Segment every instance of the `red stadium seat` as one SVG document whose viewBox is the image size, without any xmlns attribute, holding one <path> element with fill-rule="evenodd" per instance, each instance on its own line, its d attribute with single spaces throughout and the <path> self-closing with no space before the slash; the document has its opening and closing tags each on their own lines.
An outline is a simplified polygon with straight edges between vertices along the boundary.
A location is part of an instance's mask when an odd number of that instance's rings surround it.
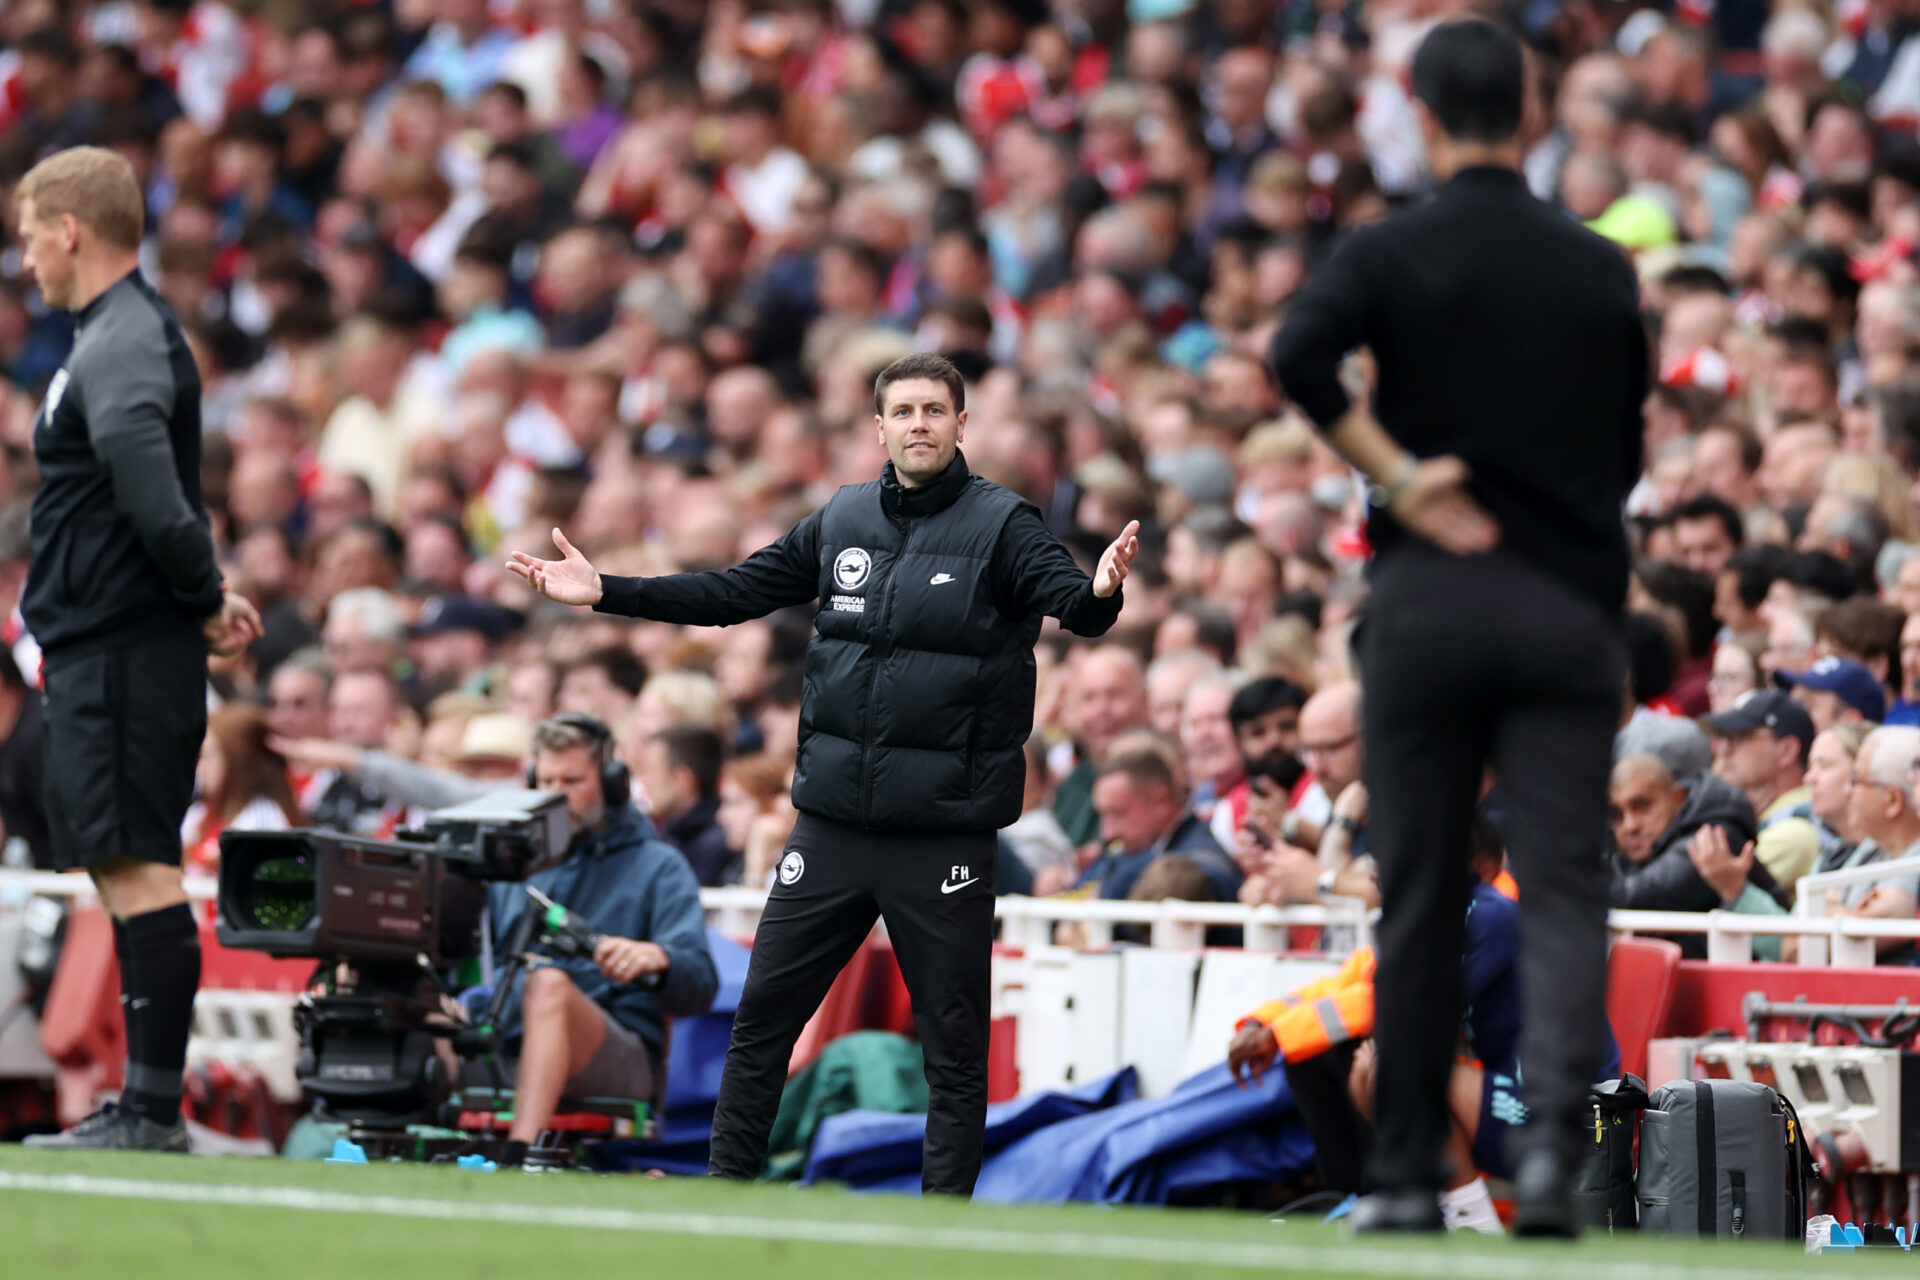
<svg viewBox="0 0 1920 1280">
<path fill-rule="evenodd" d="M 1608 1018 L 1621 1053 L 1621 1073 L 1646 1074 L 1649 1041 L 1663 1031 L 1674 998 L 1682 954 L 1679 944 L 1664 939 L 1624 938 L 1614 942 L 1609 959 L 1607 1003 Z"/>
</svg>

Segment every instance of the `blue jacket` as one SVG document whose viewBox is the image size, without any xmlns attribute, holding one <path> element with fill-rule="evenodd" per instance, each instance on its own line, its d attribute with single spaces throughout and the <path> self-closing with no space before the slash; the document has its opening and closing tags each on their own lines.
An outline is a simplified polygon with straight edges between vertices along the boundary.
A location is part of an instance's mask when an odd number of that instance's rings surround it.
<svg viewBox="0 0 1920 1280">
<path fill-rule="evenodd" d="M 617 808 L 602 831 L 575 844 L 561 863 L 532 874 L 525 882 L 495 883 L 488 890 L 493 945 L 499 946 L 522 911 L 534 904 L 523 886 L 531 884 L 605 934 L 656 943 L 667 952 L 671 964 L 660 987 L 651 989 L 631 984 L 613 985 L 590 959 L 557 959 L 583 993 L 660 1054 L 666 1016 L 684 1017 L 706 1013 L 714 1000 L 719 980 L 708 946 L 698 884 L 681 852 L 658 838 L 650 822 L 630 802 Z M 520 1000 L 518 995 L 509 1001 L 499 1029 L 510 1045 L 518 1042 L 522 1032 Z"/>
<path fill-rule="evenodd" d="M 1102 853 L 1082 874 L 1077 885 L 1097 884 L 1097 896 L 1104 899 L 1126 899 L 1140 875 L 1154 860 L 1167 855 L 1186 856 L 1206 873 L 1219 902 L 1234 902 L 1244 879 L 1230 856 L 1222 849 L 1205 822 L 1189 806 L 1162 840 L 1144 850 Z"/>
</svg>

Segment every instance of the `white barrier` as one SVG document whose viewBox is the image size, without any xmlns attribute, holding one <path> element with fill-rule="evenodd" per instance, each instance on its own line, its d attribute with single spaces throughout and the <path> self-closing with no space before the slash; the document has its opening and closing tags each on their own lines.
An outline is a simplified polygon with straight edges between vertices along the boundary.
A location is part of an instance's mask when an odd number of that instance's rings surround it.
<svg viewBox="0 0 1920 1280">
<path fill-rule="evenodd" d="M 1251 907 L 1236 903 L 1009 897 L 995 900 L 1004 944 L 1024 950 L 1052 946 L 1055 924 L 1079 924 L 1088 949 L 1110 946 L 1115 924 L 1144 926 L 1153 949 L 1198 950 L 1209 927 L 1240 927 L 1246 951 L 1269 953 L 1286 950 L 1289 929 L 1313 925 L 1326 930 L 1322 948 L 1335 956 L 1372 943 L 1374 915 L 1357 899 L 1333 899 L 1321 905 Z M 1751 960 L 1753 937 L 1800 937 L 1800 964 L 1870 967 L 1875 961 L 1875 942 L 1881 939 L 1920 940 L 1920 920 L 1832 917 L 1809 914 L 1809 902 L 1822 891 L 1909 874 L 1920 875 L 1920 857 L 1805 878 L 1801 883 L 1801 905 L 1792 916 L 1746 915 L 1723 911 L 1703 912 L 1610 911 L 1609 928 L 1614 934 L 1705 935 L 1709 960 L 1726 963 Z M 750 937 L 768 896 L 763 889 L 735 886 L 700 890 L 709 922 L 728 936 Z M 83 875 L 0 870 L 0 908 L 35 895 L 91 899 L 92 883 Z M 187 896 L 198 901 L 214 898 L 216 886 L 212 877 L 188 877 Z"/>
</svg>

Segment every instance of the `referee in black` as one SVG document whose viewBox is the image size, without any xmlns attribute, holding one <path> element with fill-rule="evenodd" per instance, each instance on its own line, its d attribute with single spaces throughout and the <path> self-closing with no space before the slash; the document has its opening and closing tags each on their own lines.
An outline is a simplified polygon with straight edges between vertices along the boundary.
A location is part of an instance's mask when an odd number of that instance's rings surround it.
<svg viewBox="0 0 1920 1280">
<path fill-rule="evenodd" d="M 958 451 L 966 423 L 963 380 L 943 356 L 916 353 L 889 365 L 875 381 L 876 428 L 890 458 L 880 479 L 847 487 L 771 546 L 724 572 L 604 580 L 556 528 L 560 562 L 515 554 L 509 567 L 553 599 L 620 615 L 690 625 L 730 625 L 818 599 L 820 606 L 806 662 L 793 802 L 799 812 L 756 936 L 715 1113 L 710 1169 L 717 1176 L 747 1181 L 760 1174 L 795 1040 L 878 916 L 884 917 L 913 1005 L 931 1095 L 922 1182 L 926 1192 L 970 1196 L 980 1168 L 984 1123 L 996 832 L 1019 817 L 1035 692 L 1034 646 L 1045 614 L 1079 635 L 1101 636 L 1121 612 L 1120 588 L 1138 546 L 1136 521 L 1106 550 L 1091 581 L 1024 498 L 972 474 Z"/>
<path fill-rule="evenodd" d="M 1622 612 L 1630 567 L 1621 507 L 1640 470 L 1641 413 L 1648 359 L 1633 270 L 1614 247 L 1530 195 L 1520 174 L 1523 52 L 1506 29 L 1470 18 L 1435 27 L 1416 52 L 1411 80 L 1437 195 L 1419 208 L 1352 235 L 1291 306 L 1270 353 L 1275 380 L 1345 459 L 1374 478 L 1372 594 L 1359 640 L 1372 838 L 1383 894 L 1377 987 L 1378 1193 L 1354 1213 L 1356 1230 L 1439 1231 L 1449 1074 L 1462 1012 L 1462 958 L 1471 824 L 1484 766 L 1493 767 L 1507 808 L 1506 836 L 1522 893 L 1525 1097 L 1531 1118 L 1514 1156 L 1520 1233 L 1570 1235 L 1575 1122 L 1604 1053 L 1607 881 L 1603 863 L 1609 760 L 1625 673 Z M 1377 368 L 1373 406 L 1350 402 L 1338 375 L 1344 356 L 1369 347 Z"/>
<path fill-rule="evenodd" d="M 129 1052 L 122 1097 L 63 1134 L 27 1142 L 52 1148 L 186 1151 L 187 1135 L 179 1113 L 183 1067 L 201 962 L 196 927 L 180 882 L 181 823 L 192 797 L 195 767 L 206 726 L 207 653 L 231 658 L 260 634 L 259 616 L 244 598 L 224 593 L 200 488 L 200 386 L 192 355 L 172 312 L 137 272 L 145 203 L 129 162 L 109 150 L 77 147 L 51 156 L 27 172 L 16 193 L 25 264 L 49 306 L 71 311 L 77 324 L 72 351 L 52 380 L 34 425 L 33 444 L 42 479 L 31 510 L 31 559 L 22 604 L 25 621 L 43 650 L 47 813 L 56 867 L 88 870 L 114 923 Z"/>
</svg>

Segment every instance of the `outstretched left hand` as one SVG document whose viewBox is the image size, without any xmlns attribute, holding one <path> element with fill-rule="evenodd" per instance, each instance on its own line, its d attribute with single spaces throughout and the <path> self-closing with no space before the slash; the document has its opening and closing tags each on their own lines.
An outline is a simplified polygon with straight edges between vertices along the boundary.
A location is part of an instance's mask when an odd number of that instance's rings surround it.
<svg viewBox="0 0 1920 1280">
<path fill-rule="evenodd" d="M 1110 598 L 1119 588 L 1126 578 L 1132 561 L 1139 551 L 1138 533 L 1140 521 L 1130 521 L 1103 554 L 1093 578 L 1093 593 L 1100 598 Z"/>
</svg>

